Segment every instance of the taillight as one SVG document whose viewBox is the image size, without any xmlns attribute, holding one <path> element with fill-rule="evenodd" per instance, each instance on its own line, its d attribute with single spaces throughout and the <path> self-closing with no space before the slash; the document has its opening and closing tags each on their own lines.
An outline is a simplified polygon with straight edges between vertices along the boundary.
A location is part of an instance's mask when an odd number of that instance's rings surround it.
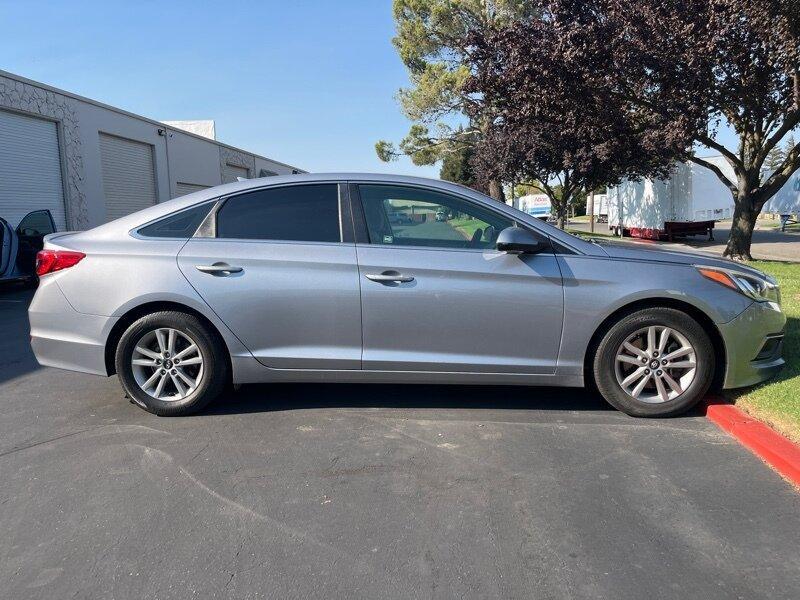
<svg viewBox="0 0 800 600">
<path fill-rule="evenodd" d="M 42 250 L 37 253 L 36 260 L 36 274 L 41 277 L 46 274 L 72 267 L 85 257 L 85 254 L 77 251 L 57 250 Z"/>
</svg>

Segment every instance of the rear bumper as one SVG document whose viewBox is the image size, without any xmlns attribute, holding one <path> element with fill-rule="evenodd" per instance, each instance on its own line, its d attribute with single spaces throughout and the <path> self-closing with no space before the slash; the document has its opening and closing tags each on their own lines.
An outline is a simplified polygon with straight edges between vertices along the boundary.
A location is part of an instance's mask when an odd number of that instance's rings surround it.
<svg viewBox="0 0 800 600">
<path fill-rule="evenodd" d="M 724 339 L 727 357 L 727 366 L 723 388 L 728 389 L 753 385 L 773 377 L 785 364 L 782 354 L 782 338 L 787 318 L 773 303 L 755 302 L 740 315 L 728 323 L 718 326 Z"/>
<path fill-rule="evenodd" d="M 42 365 L 101 375 L 108 375 L 105 360 L 105 342 L 111 329 L 118 318 L 84 314 L 76 312 L 66 299 L 58 285 L 57 274 L 42 279 L 29 308 L 29 316 L 31 331 L 31 346 L 38 362 Z"/>
</svg>

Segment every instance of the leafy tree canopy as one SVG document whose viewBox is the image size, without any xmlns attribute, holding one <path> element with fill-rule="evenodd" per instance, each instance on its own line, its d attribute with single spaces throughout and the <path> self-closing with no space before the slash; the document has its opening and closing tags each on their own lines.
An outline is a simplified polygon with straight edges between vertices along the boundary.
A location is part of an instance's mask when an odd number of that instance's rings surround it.
<svg viewBox="0 0 800 600">
<path fill-rule="evenodd" d="M 782 161 L 773 153 L 776 165 L 767 177 L 761 178 L 767 157 L 800 122 L 800 42 L 800 3 L 795 0 L 639 0 L 635 3 L 612 0 L 552 0 L 547 2 L 548 22 L 559 59 L 559 69 L 572 71 L 582 86 L 630 115 L 630 119 L 651 129 L 650 139 L 667 141 L 677 160 L 691 160 L 712 170 L 730 190 L 735 204 L 734 221 L 725 254 L 734 258 L 749 258 L 753 225 L 765 202 L 783 185 L 800 164 L 800 144 L 786 148 Z M 736 176 L 732 181 L 718 167 L 696 156 L 692 150 L 696 142 L 723 154 Z M 738 149 L 728 149 L 717 139 L 721 123 L 727 122 L 738 136 Z"/>
<path fill-rule="evenodd" d="M 482 31 L 533 15 L 537 4 L 536 0 L 394 0 L 393 11 L 397 33 L 393 42 L 409 73 L 411 85 L 398 91 L 398 99 L 403 112 L 415 124 L 398 146 L 383 140 L 376 143 L 376 152 L 381 160 L 388 161 L 407 154 L 416 165 L 431 165 L 466 147 L 474 145 L 486 129 L 491 118 L 482 108 L 481 100 L 465 93 L 465 85 L 471 75 L 469 35 L 473 31 Z M 502 199 L 502 187 L 498 181 L 491 181 L 486 186 L 495 198 Z M 471 117 L 465 120 L 468 104 Z"/>
<path fill-rule="evenodd" d="M 564 41 L 554 14 L 543 7 L 539 16 L 486 32 L 473 32 L 471 58 L 477 66 L 466 90 L 481 100 L 494 116 L 491 126 L 477 146 L 475 165 L 479 178 L 531 182 L 549 197 L 562 227 L 570 201 L 584 190 L 617 183 L 624 177 L 635 178 L 642 175 L 667 176 L 676 154 L 685 150 L 685 136 L 675 136 L 666 128 L 663 116 L 631 112 L 623 100 L 603 93 L 584 72 L 605 67 L 602 63 L 582 63 L 577 70 L 564 52 Z"/>
<path fill-rule="evenodd" d="M 456 151 L 444 156 L 440 172 L 440 178 L 444 180 L 461 184 L 466 186 L 473 187 L 477 187 L 477 182 L 472 165 L 472 158 L 475 150 L 470 146 L 463 146 Z"/>
</svg>

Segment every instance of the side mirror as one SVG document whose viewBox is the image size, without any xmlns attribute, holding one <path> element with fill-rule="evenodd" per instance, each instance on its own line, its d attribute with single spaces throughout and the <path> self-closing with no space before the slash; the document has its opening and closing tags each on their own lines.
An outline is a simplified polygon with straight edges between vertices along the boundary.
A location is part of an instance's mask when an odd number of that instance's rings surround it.
<svg viewBox="0 0 800 600">
<path fill-rule="evenodd" d="M 547 247 L 547 243 L 533 234 L 529 230 L 518 227 L 508 227 L 500 232 L 497 238 L 496 245 L 496 249 L 511 254 L 533 254 L 541 252 Z"/>
</svg>

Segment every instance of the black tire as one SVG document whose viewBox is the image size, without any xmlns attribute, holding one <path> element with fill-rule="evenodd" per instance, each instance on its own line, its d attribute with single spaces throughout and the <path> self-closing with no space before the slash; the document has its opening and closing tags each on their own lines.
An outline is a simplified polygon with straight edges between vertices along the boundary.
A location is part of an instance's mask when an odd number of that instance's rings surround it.
<svg viewBox="0 0 800 600">
<path fill-rule="evenodd" d="M 225 345 L 216 332 L 210 331 L 196 316 L 178 311 L 161 311 L 144 316 L 131 324 L 121 337 L 116 349 L 115 360 L 116 371 L 121 384 L 131 401 L 147 411 L 160 416 L 180 416 L 194 413 L 205 407 L 223 391 L 229 380 L 228 364 Z M 158 328 L 171 328 L 187 334 L 196 343 L 203 361 L 203 373 L 195 389 L 185 397 L 179 400 L 161 400 L 145 392 L 136 381 L 131 363 L 135 345 L 144 335 Z"/>
<path fill-rule="evenodd" d="M 704 328 L 694 319 L 682 311 L 670 308 L 648 308 L 627 314 L 609 328 L 603 337 L 596 351 L 593 362 L 593 377 L 598 390 L 611 405 L 628 415 L 640 417 L 663 417 L 676 415 L 687 411 L 701 400 L 708 390 L 714 378 L 715 366 L 714 350 L 710 339 Z M 624 390 L 618 381 L 615 372 L 615 367 L 617 351 L 626 339 L 639 330 L 653 325 L 669 327 L 686 337 L 694 348 L 696 358 L 695 377 L 689 386 L 679 395 L 673 399 L 657 403 L 649 403 L 638 400 Z"/>
</svg>

